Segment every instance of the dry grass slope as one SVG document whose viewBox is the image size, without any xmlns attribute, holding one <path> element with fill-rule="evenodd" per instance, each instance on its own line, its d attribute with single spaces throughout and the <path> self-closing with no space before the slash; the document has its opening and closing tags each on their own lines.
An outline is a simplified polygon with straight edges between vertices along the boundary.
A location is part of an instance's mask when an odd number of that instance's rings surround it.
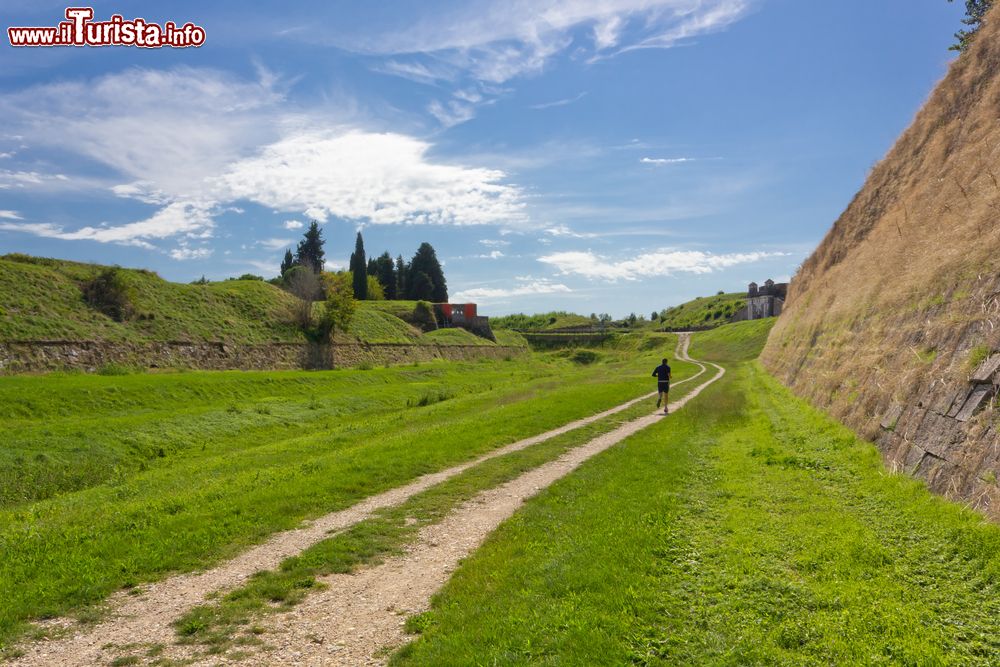
<svg viewBox="0 0 1000 667">
<path fill-rule="evenodd" d="M 888 464 L 926 478 L 934 490 L 966 500 L 1000 517 L 998 435 L 992 400 L 969 421 L 958 424 L 946 417 L 952 403 L 969 392 L 969 375 L 985 354 L 1000 349 L 1000 202 L 1000 7 L 993 9 L 973 48 L 959 58 L 889 154 L 873 170 L 867 182 L 792 281 L 784 315 L 775 326 L 762 357 L 766 366 L 794 389 L 868 437 L 878 441 Z"/>
</svg>

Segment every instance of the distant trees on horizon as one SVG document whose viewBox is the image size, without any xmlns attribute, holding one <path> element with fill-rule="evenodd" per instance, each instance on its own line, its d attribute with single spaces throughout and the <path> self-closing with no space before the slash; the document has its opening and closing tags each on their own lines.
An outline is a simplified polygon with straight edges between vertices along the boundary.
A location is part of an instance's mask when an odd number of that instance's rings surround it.
<svg viewBox="0 0 1000 667">
<path fill-rule="evenodd" d="M 356 237 L 355 247 L 349 258 L 348 271 L 336 273 L 350 275 L 350 282 L 355 300 L 420 300 L 442 303 L 448 301 L 447 282 L 441 265 L 431 243 L 422 242 L 409 262 L 405 262 L 401 253 L 394 260 L 387 250 L 377 257 L 367 258 L 362 234 L 359 230 Z M 324 238 L 317 222 L 312 220 L 293 254 L 290 248 L 286 249 L 281 265 L 281 276 L 273 281 L 288 289 L 293 287 L 292 292 L 310 292 L 312 282 L 301 275 L 304 271 L 320 277 L 325 264 Z"/>
</svg>

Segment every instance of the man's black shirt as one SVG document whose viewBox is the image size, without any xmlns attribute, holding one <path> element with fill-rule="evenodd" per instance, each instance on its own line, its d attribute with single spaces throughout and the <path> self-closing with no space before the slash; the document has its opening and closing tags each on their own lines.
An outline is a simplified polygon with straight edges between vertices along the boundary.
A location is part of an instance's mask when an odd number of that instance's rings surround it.
<svg viewBox="0 0 1000 667">
<path fill-rule="evenodd" d="M 665 364 L 662 364 L 653 371 L 652 375 L 657 377 L 659 382 L 668 382 L 670 379 L 671 369 L 669 365 Z"/>
</svg>

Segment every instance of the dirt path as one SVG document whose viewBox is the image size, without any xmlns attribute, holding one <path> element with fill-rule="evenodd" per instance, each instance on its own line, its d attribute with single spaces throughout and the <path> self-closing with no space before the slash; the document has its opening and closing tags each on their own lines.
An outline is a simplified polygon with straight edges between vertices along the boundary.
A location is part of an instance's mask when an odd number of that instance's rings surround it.
<svg viewBox="0 0 1000 667">
<path fill-rule="evenodd" d="M 267 641 L 274 649 L 266 653 L 251 655 L 235 665 L 383 665 L 387 652 L 407 641 L 403 626 L 407 616 L 427 609 L 430 598 L 447 580 L 460 561 L 474 551 L 499 524 L 510 516 L 531 496 L 571 472 L 588 459 L 663 418 L 663 414 L 655 413 L 629 422 L 509 482 L 480 494 L 454 511 L 443 522 L 424 528 L 406 554 L 352 574 L 340 574 L 321 578 L 328 588 L 312 594 L 290 612 L 268 618 L 264 623 Z M 717 370 L 716 374 L 680 399 L 670 403 L 671 411 L 679 410 L 708 386 L 723 376 L 725 369 L 711 363 Z M 677 354 L 680 358 L 701 364 L 687 357 L 688 336 L 684 335 Z M 218 660 L 207 659 L 193 664 L 202 665 L 216 664 Z M 180 657 L 171 650 L 170 657 Z"/>
<path fill-rule="evenodd" d="M 67 635 L 23 646 L 24 654 L 9 664 L 21 667 L 37 667 L 106 664 L 117 654 L 103 647 L 111 645 L 121 646 L 136 642 L 170 644 L 176 637 L 170 623 L 190 608 L 203 603 L 208 593 L 238 587 L 257 571 L 276 568 L 287 557 L 295 555 L 329 536 L 330 532 L 342 530 L 371 516 L 376 511 L 401 504 L 411 497 L 484 461 L 532 446 L 623 411 L 655 395 L 653 392 L 591 416 L 574 421 L 552 430 L 506 445 L 476 459 L 438 472 L 422 476 L 407 484 L 370 497 L 346 509 L 323 516 L 296 529 L 275 534 L 270 539 L 235 558 L 203 572 L 175 576 L 144 587 L 141 595 L 114 594 L 108 603 L 112 611 L 106 620 L 81 632 L 73 619 L 55 619 L 41 623 L 44 627 L 64 629 Z M 705 366 L 687 358 L 689 335 L 681 334 L 675 355 L 699 365 L 701 369 L 697 374 L 675 385 L 692 381 L 706 372 Z M 687 398 L 676 403 L 682 406 Z"/>
</svg>

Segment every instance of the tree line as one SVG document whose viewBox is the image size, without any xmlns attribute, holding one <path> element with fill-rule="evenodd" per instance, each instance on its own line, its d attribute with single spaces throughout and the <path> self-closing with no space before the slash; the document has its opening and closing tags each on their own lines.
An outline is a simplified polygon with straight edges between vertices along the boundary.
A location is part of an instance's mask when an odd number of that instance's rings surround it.
<svg viewBox="0 0 1000 667">
<path fill-rule="evenodd" d="M 408 263 L 400 253 L 394 260 L 388 250 L 376 257 L 367 257 L 362 234 L 358 231 L 354 251 L 351 255 L 347 271 L 338 273 L 349 277 L 353 296 L 357 300 L 421 300 L 433 302 L 447 302 L 448 297 L 446 278 L 433 246 L 426 242 L 421 244 Z M 325 241 L 318 223 L 313 221 L 305 232 L 294 253 L 290 248 L 286 250 L 281 265 L 281 283 L 286 287 L 299 280 L 295 276 L 305 271 L 321 276 L 325 265 Z"/>
</svg>

